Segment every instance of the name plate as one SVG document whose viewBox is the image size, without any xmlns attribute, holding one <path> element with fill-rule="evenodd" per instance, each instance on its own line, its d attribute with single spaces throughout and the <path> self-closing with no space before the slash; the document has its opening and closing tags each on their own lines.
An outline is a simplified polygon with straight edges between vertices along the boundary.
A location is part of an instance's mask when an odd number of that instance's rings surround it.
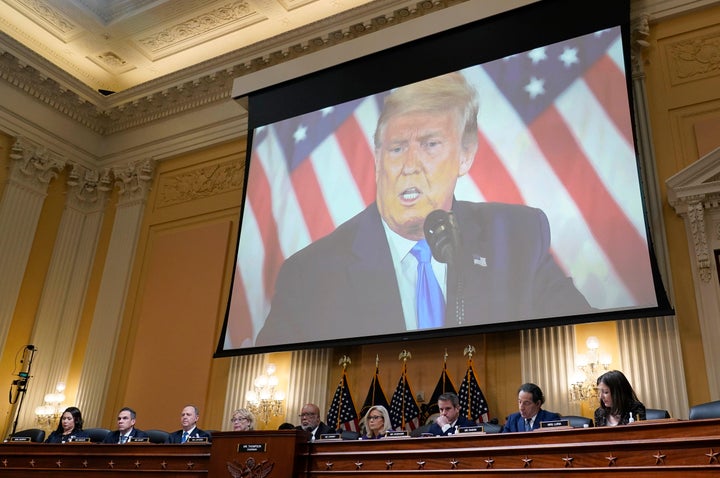
<svg viewBox="0 0 720 478">
<path fill-rule="evenodd" d="M 76 443 L 91 442 L 90 437 L 69 437 L 71 438 L 67 441 L 70 443 Z"/>
<path fill-rule="evenodd" d="M 239 444 L 237 450 L 239 452 L 266 452 L 266 443 L 255 443 L 251 444 Z"/>
<path fill-rule="evenodd" d="M 540 422 L 540 427 L 543 428 L 568 427 L 570 426 L 569 421 L 570 420 L 564 419 L 560 420 L 544 421 Z"/>
<path fill-rule="evenodd" d="M 189 437 L 186 441 L 186 443 L 206 443 L 208 442 L 208 438 L 206 437 Z"/>
<path fill-rule="evenodd" d="M 457 432 L 458 434 L 477 433 L 484 433 L 484 429 L 483 425 L 479 425 L 475 426 L 458 427 Z"/>
<path fill-rule="evenodd" d="M 325 440 L 340 440 L 341 438 L 341 434 L 337 433 L 325 433 L 327 434 L 322 434 L 320 435 L 320 439 Z"/>
<path fill-rule="evenodd" d="M 16 437 L 12 437 L 10 438 L 10 442 L 30 442 L 32 438 L 28 437 L 24 437 L 18 436 Z"/>
<path fill-rule="evenodd" d="M 149 441 L 149 437 L 130 437 L 129 439 L 129 443 L 148 443 Z"/>
<path fill-rule="evenodd" d="M 386 432 L 385 437 L 388 438 L 395 438 L 406 437 L 408 436 L 408 432 L 406 431 L 390 430 Z"/>
</svg>

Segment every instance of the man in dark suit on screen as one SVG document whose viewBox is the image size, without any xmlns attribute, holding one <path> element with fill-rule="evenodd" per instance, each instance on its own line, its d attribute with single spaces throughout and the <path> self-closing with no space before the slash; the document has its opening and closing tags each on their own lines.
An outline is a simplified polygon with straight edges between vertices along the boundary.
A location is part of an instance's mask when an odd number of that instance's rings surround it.
<svg viewBox="0 0 720 478">
<path fill-rule="evenodd" d="M 542 210 L 520 205 L 455 201 L 454 192 L 458 178 L 466 174 L 472 166 L 478 146 L 477 93 L 458 72 L 398 88 L 386 97 L 375 134 L 376 201 L 331 233 L 285 260 L 276 282 L 270 313 L 256 340 L 256 345 L 286 344 L 311 339 L 328 339 L 382 335 L 422 329 L 481 324 L 575 314 L 591 311 L 586 300 L 556 262 L 550 251 L 550 227 Z M 424 226 L 429 213 L 451 211 L 456 239 L 450 267 L 434 258 L 429 261 Z"/>
</svg>

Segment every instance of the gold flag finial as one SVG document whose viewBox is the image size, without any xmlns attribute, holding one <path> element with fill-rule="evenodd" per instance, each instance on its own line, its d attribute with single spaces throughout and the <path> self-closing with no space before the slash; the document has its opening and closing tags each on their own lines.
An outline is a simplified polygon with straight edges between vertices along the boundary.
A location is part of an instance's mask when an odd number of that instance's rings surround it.
<svg viewBox="0 0 720 478">
<path fill-rule="evenodd" d="M 412 358 L 412 357 L 410 352 L 404 349 L 400 353 L 398 359 L 403 361 L 404 362 L 408 362 L 406 361 Z"/>
<path fill-rule="evenodd" d="M 376 354 L 376 368 L 380 367 L 379 366 L 379 354 Z"/>
<path fill-rule="evenodd" d="M 339 360 L 339 365 L 343 367 L 343 370 L 347 370 L 346 369 L 349 364 L 351 364 L 351 360 L 347 355 L 343 355 Z"/>
<path fill-rule="evenodd" d="M 446 363 L 448 356 L 447 348 L 445 348 L 444 357 L 444 363 Z"/>
<path fill-rule="evenodd" d="M 475 352 L 475 347 L 471 345 L 467 345 L 464 350 L 464 355 L 467 355 L 469 359 L 472 359 L 472 356 Z"/>
</svg>

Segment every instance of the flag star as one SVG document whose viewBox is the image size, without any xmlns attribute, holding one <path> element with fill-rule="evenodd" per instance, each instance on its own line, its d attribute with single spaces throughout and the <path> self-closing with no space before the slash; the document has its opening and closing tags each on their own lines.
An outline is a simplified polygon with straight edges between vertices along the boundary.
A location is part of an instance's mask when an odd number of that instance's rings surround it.
<svg viewBox="0 0 720 478">
<path fill-rule="evenodd" d="M 328 116 L 334 112 L 334 107 L 330 106 L 330 107 L 323 108 L 321 111 L 322 115 L 322 117 L 324 117 Z"/>
<path fill-rule="evenodd" d="M 306 139 L 307 135 L 307 127 L 301 124 L 299 124 L 296 130 L 293 134 L 293 138 L 294 138 L 296 144 Z"/>
<path fill-rule="evenodd" d="M 566 68 L 569 68 L 571 65 L 579 62 L 577 56 L 578 52 L 577 48 L 573 48 L 565 47 L 562 54 L 559 56 L 559 60 L 564 64 Z"/>
<path fill-rule="evenodd" d="M 547 59 L 546 51 L 544 46 L 540 48 L 536 48 L 528 52 L 528 56 L 532 61 L 534 65 L 539 63 L 539 62 Z"/>
<path fill-rule="evenodd" d="M 537 98 L 536 97 L 545 93 L 544 84 L 544 80 L 537 78 L 533 76 L 528 84 L 523 88 L 529 95 L 531 99 Z"/>
</svg>

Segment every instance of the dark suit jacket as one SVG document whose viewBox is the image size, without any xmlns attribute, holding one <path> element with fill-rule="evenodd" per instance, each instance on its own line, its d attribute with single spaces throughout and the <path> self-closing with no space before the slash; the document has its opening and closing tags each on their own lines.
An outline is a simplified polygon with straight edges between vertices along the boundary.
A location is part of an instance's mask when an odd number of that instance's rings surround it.
<svg viewBox="0 0 720 478">
<path fill-rule="evenodd" d="M 432 433 L 434 435 L 448 435 L 455 434 L 456 428 L 463 427 L 474 426 L 478 425 L 464 416 L 459 416 L 454 426 L 449 428 L 444 432 L 440 426 L 436 423 L 432 423 L 428 430 L 428 433 Z"/>
<path fill-rule="evenodd" d="M 512 432 L 520 432 L 525 431 L 525 422 L 519 412 L 516 412 L 508 417 L 506 422 L 501 431 L 501 433 Z M 540 422 L 556 420 L 561 419 L 561 416 L 557 413 L 548 411 L 541 409 L 538 413 L 533 424 L 533 430 L 540 428 Z"/>
<path fill-rule="evenodd" d="M 196 427 L 195 426 L 188 438 L 207 438 L 210 443 L 212 439 L 211 434 Z M 166 443 L 174 443 L 178 444 L 182 442 L 183 429 L 176 431 L 169 434 Z"/>
<path fill-rule="evenodd" d="M 398 286 L 389 248 L 377 207 L 375 203 L 337 228 L 334 232 L 299 251 L 284 262 L 277 279 L 270 313 L 255 342 L 255 346 L 296 343 L 306 339 L 327 340 L 343 337 L 360 337 L 402 332 L 406 330 Z M 464 279 L 465 318 L 462 325 L 483 324 L 591 312 L 586 300 L 560 268 L 549 252 L 550 232 L 546 216 L 541 210 L 524 206 L 495 203 L 476 203 L 456 201 L 453 206 L 463 244 L 457 269 Z M 448 283 L 446 326 L 459 325 L 455 313 L 456 281 Z"/>
<path fill-rule="evenodd" d="M 336 430 L 328 425 L 321 421 L 318 426 L 313 436 L 312 431 L 308 431 L 308 440 L 316 439 L 320 439 L 322 434 L 327 434 L 336 433 Z M 297 426 L 296 429 L 304 430 L 301 426 Z"/>
<path fill-rule="evenodd" d="M 65 436 L 60 432 L 56 430 L 51 433 L 45 441 L 45 443 L 65 443 L 69 438 L 71 436 L 78 438 L 89 438 L 89 435 L 85 431 L 81 430 L 73 430 L 70 435 Z"/>
<path fill-rule="evenodd" d="M 120 435 L 120 431 L 116 430 L 109 433 L 102 442 L 108 444 L 118 444 Z M 141 438 L 150 437 L 147 433 L 137 428 L 133 428 L 133 429 L 130 433 L 130 437 Z"/>
<path fill-rule="evenodd" d="M 646 418 L 646 410 L 644 404 L 638 401 L 633 401 L 629 409 L 622 416 L 619 425 L 625 425 L 629 423 L 630 413 L 632 413 L 634 421 L 645 420 Z M 601 406 L 594 411 L 594 418 L 595 426 L 600 427 L 607 425 L 607 415 L 608 411 Z"/>
</svg>

